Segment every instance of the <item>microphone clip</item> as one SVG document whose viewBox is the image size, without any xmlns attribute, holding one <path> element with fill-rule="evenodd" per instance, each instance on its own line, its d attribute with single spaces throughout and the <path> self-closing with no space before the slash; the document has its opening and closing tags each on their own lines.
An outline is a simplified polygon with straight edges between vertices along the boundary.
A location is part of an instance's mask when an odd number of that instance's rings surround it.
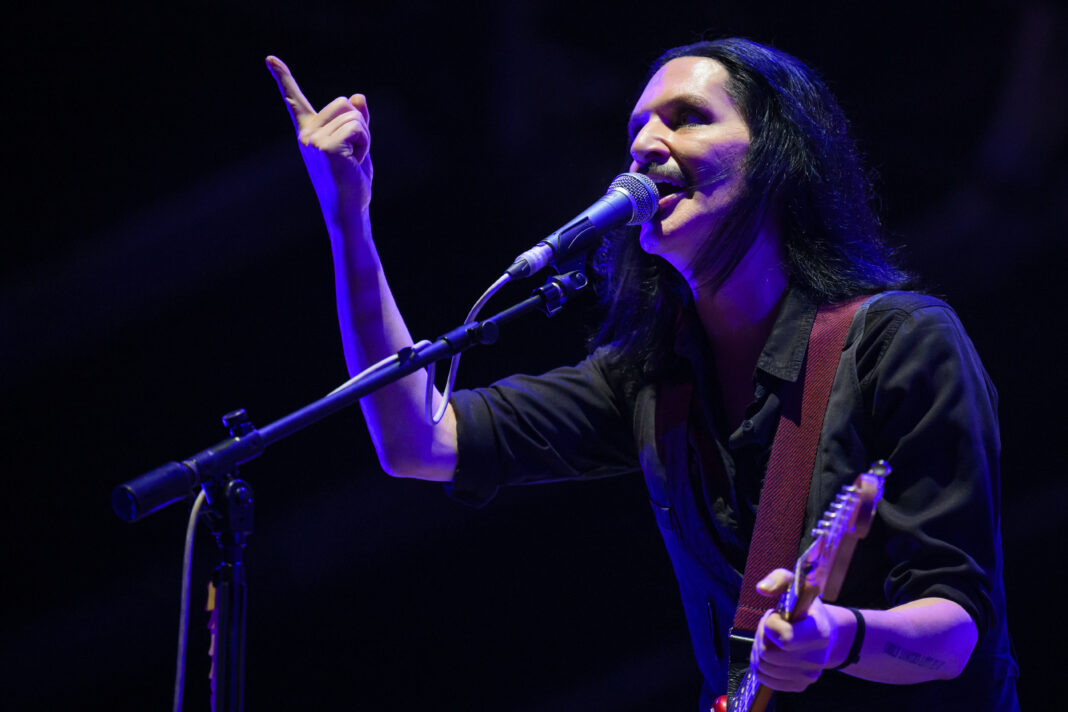
<svg viewBox="0 0 1068 712">
<path fill-rule="evenodd" d="M 587 286 L 589 282 L 584 272 L 580 261 L 577 269 L 563 273 L 554 275 L 548 279 L 544 285 L 534 290 L 532 294 L 541 297 L 543 310 L 551 318 L 563 308 L 568 299 Z"/>
</svg>

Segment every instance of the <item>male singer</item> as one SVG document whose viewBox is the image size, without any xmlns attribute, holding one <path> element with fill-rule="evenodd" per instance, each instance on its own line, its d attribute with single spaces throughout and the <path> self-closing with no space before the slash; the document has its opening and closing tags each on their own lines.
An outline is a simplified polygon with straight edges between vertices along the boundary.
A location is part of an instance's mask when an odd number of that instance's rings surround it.
<svg viewBox="0 0 1068 712">
<path fill-rule="evenodd" d="M 512 377 L 486 389 L 457 393 L 437 426 L 423 421 L 425 372 L 410 377 L 360 401 L 381 463 L 390 475 L 448 482 L 453 496 L 480 505 L 509 483 L 643 473 L 679 583 L 696 656 L 705 679 L 701 710 L 726 690 L 730 631 L 781 410 L 804 375 L 810 333 L 822 310 L 849 303 L 848 327 L 822 421 L 804 528 L 807 532 L 838 488 L 880 457 L 894 466 L 871 533 L 859 546 L 841 594 L 833 605 L 816 599 L 806 617 L 792 624 L 770 611 L 760 618 L 749 658 L 760 682 L 776 691 L 777 709 L 941 709 L 1004 710 L 1018 708 L 1005 616 L 999 517 L 999 443 L 995 391 L 954 312 L 938 299 L 901 290 L 910 280 L 893 262 L 869 205 L 869 188 L 841 111 L 815 72 L 785 53 L 742 39 L 724 39 L 671 49 L 655 62 L 629 119 L 631 170 L 655 181 L 660 199 L 652 221 L 608 236 L 599 255 L 606 317 L 589 358 L 538 377 Z M 266 60 L 290 111 L 330 235 L 345 356 L 352 374 L 413 342 L 391 294 L 371 236 L 369 210 L 373 174 L 367 100 L 360 93 L 313 109 L 280 59 Z M 757 574 L 769 609 L 792 575 L 780 569 Z M 682 417 L 684 438 L 667 446 L 661 425 L 671 407 Z"/>
</svg>

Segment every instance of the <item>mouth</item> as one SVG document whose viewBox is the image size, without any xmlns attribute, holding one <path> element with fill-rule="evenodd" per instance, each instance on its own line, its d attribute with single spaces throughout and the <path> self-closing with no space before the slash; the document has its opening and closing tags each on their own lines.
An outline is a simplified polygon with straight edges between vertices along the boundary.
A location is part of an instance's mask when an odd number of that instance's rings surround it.
<svg viewBox="0 0 1068 712">
<path fill-rule="evenodd" d="M 675 194 L 687 190 L 686 186 L 679 181 L 661 176 L 650 176 L 654 182 L 660 199 L 663 199 Z"/>
<path fill-rule="evenodd" d="M 656 212 L 653 217 L 654 221 L 663 218 L 667 212 L 671 210 L 675 204 L 684 198 L 692 196 L 692 190 L 680 180 L 657 175 L 648 176 L 653 180 L 657 190 L 659 198 Z"/>
</svg>

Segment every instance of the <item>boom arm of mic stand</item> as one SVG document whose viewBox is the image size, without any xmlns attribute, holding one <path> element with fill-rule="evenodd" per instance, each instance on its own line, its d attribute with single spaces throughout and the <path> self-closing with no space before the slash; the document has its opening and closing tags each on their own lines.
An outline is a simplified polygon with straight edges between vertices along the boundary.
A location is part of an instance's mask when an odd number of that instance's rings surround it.
<svg viewBox="0 0 1068 712">
<path fill-rule="evenodd" d="M 399 352 L 400 359 L 393 364 L 374 371 L 345 388 L 318 400 L 258 430 L 246 421 L 239 429 L 232 429 L 232 436 L 180 462 L 171 462 L 139 476 L 115 488 L 112 497 L 113 509 L 120 518 L 132 522 L 195 494 L 199 486 L 217 481 L 244 463 L 261 455 L 265 448 L 334 413 L 353 404 L 363 397 L 436 361 L 466 350 L 478 344 L 492 344 L 498 339 L 499 326 L 540 307 L 550 316 L 561 309 L 569 297 L 587 285 L 586 276 L 578 270 L 552 277 L 528 298 L 480 322 L 472 322 L 453 329 L 421 349 L 407 347 Z"/>
</svg>

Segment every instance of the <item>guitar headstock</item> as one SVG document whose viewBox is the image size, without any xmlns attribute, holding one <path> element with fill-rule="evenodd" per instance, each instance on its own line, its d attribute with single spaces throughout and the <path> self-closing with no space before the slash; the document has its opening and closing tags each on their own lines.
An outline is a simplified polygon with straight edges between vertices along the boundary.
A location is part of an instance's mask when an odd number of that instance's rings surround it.
<svg viewBox="0 0 1068 712">
<path fill-rule="evenodd" d="M 884 459 L 873 463 L 868 471 L 859 475 L 851 485 L 843 487 L 813 530 L 814 542 L 797 561 L 794 580 L 795 599 L 811 599 L 818 595 L 828 602 L 837 599 L 850 560 L 857 541 L 867 535 L 872 523 L 877 505 L 882 496 L 884 479 L 892 470 Z M 800 610 L 807 610 L 806 604 Z"/>
</svg>

